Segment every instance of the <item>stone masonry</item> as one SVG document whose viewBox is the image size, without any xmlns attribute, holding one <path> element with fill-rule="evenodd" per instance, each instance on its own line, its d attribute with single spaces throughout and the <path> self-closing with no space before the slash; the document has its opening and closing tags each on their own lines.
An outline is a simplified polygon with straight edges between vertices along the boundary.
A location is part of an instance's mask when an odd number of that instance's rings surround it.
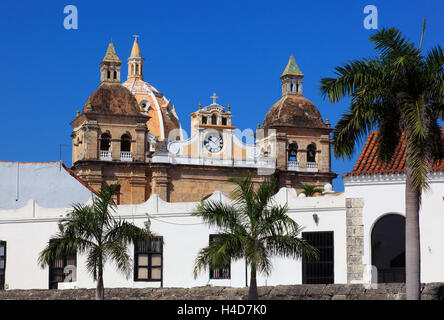
<svg viewBox="0 0 444 320">
<path fill-rule="evenodd" d="M 405 284 L 401 283 L 379 284 L 377 289 L 366 289 L 363 285 L 355 284 L 303 285 L 274 286 L 264 287 L 259 287 L 259 298 L 263 300 L 405 300 Z M 105 289 L 105 300 L 246 300 L 248 295 L 248 288 L 208 287 L 182 288 L 145 288 L 141 289 L 129 288 L 121 288 Z M 95 296 L 95 289 L 74 289 L 70 290 L 0 290 L 0 300 L 93 300 Z M 421 286 L 421 300 L 444 300 L 444 283 L 428 283 Z"/>
<path fill-rule="evenodd" d="M 362 213 L 364 204 L 364 200 L 361 198 L 355 198 L 351 199 L 346 199 L 346 229 L 347 261 L 347 283 L 354 283 L 362 281 L 363 279 L 364 266 L 362 262 L 364 247 L 364 237 Z"/>
</svg>

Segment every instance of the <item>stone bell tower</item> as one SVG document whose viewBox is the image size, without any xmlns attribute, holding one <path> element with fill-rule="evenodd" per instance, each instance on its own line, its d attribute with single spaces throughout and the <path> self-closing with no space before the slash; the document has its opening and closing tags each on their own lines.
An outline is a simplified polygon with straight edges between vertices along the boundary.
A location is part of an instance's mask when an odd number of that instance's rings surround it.
<svg viewBox="0 0 444 320">
<path fill-rule="evenodd" d="M 101 76 L 101 83 L 116 84 L 120 84 L 121 62 L 116 53 L 113 43 L 110 43 L 107 50 L 106 54 L 103 60 L 100 64 Z"/>
<path fill-rule="evenodd" d="M 303 77 L 304 77 L 293 56 L 290 56 L 289 61 L 283 73 L 280 78 L 282 82 L 282 96 L 290 95 L 294 95 L 303 96 Z"/>
<path fill-rule="evenodd" d="M 311 184 L 321 188 L 326 184 L 331 182 L 338 175 L 331 171 L 330 142 L 330 134 L 332 130 L 328 122 L 324 121 L 317 107 L 309 100 L 303 96 L 303 75 L 293 56 L 290 56 L 288 63 L 280 78 L 282 82 L 282 96 L 269 110 L 264 120 L 263 129 L 276 129 L 277 169 L 282 173 L 280 177 L 281 185 L 298 189 L 304 184 Z"/>
</svg>

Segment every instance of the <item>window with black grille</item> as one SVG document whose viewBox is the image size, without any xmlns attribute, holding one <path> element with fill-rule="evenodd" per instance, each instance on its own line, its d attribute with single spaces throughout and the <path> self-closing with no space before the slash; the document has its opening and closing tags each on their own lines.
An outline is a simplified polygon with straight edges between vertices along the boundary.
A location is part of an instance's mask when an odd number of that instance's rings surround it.
<svg viewBox="0 0 444 320">
<path fill-rule="evenodd" d="M 0 290 L 4 290 L 5 284 L 5 280 L 6 262 L 6 242 L 2 241 L 0 241 Z"/>
<path fill-rule="evenodd" d="M 135 255 L 134 259 L 135 263 L 134 272 L 134 281 L 162 281 L 162 277 L 163 253 L 163 237 L 155 237 L 149 242 L 140 242 L 135 245 Z"/>
<path fill-rule="evenodd" d="M 76 273 L 75 269 L 77 266 L 77 262 L 76 255 L 69 255 L 71 256 L 66 256 L 55 259 L 49 268 L 49 289 L 58 289 L 58 283 L 63 282 L 71 282 L 76 281 Z"/>
<path fill-rule="evenodd" d="M 334 247 L 333 232 L 303 232 L 302 237 L 310 244 L 318 249 L 319 253 L 319 260 L 303 258 L 302 269 L 303 276 L 302 278 L 303 284 L 327 284 L 334 283 Z"/>
<path fill-rule="evenodd" d="M 231 267 L 231 263 L 230 262 L 222 268 L 210 268 L 210 279 L 230 279 L 231 276 L 230 271 Z M 210 235 L 209 240 L 210 242 L 217 238 L 220 235 L 214 234 L 212 235 Z"/>
</svg>

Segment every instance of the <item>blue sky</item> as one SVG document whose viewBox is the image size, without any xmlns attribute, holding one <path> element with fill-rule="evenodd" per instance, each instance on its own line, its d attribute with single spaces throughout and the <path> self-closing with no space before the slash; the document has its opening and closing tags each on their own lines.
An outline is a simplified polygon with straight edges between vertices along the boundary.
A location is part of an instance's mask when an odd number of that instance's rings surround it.
<svg viewBox="0 0 444 320">
<path fill-rule="evenodd" d="M 71 122 L 99 83 L 99 64 L 112 37 L 120 60 L 125 61 L 130 54 L 133 34 L 140 34 L 139 42 L 145 59 L 145 79 L 166 95 L 174 104 L 184 128 L 189 131 L 191 113 L 195 111 L 200 100 L 205 105 L 210 103 L 210 95 L 216 91 L 221 105 L 231 104 L 234 125 L 241 129 L 252 128 L 262 122 L 268 109 L 280 98 L 281 92 L 279 77 L 292 53 L 305 76 L 304 83 L 304 96 L 312 101 L 334 126 L 348 106 L 346 101 L 333 106 L 322 99 L 319 90 L 319 79 L 332 75 L 333 68 L 352 59 L 371 56 L 374 52 L 368 38 L 373 32 L 363 27 L 365 5 L 374 5 L 378 8 L 379 28 L 395 26 L 418 44 L 423 21 L 427 16 L 428 22 L 423 45 L 426 50 L 437 44 L 443 45 L 444 26 L 442 22 L 443 2 L 439 0 L 405 1 L 392 0 L 305 1 L 144 1 L 131 2 L 117 1 L 2 1 L 0 5 L 1 65 L 0 92 L 1 96 L 0 161 L 55 161 L 59 159 L 59 144 L 70 144 Z M 341 175 L 351 170 L 362 146 L 358 147 L 357 152 L 351 161 L 333 159 L 332 169 L 340 175 L 334 182 L 335 191 L 343 190 Z M 64 30 L 64 7 L 70 4 L 77 5 L 79 16 L 79 30 Z M 61 157 L 66 164 L 71 165 L 71 147 L 64 147 Z M 125 66 L 121 78 L 126 79 Z"/>
</svg>

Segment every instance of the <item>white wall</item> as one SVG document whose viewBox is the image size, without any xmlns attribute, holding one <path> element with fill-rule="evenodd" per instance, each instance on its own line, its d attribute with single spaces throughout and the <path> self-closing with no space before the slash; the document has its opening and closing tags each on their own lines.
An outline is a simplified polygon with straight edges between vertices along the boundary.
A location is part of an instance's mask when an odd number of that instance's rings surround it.
<svg viewBox="0 0 444 320">
<path fill-rule="evenodd" d="M 405 175 L 398 175 L 383 175 L 348 177 L 344 177 L 345 191 L 347 198 L 360 197 L 364 198 L 363 218 L 364 228 L 364 252 L 363 263 L 371 266 L 371 235 L 372 229 L 377 220 L 386 214 L 393 213 L 399 214 L 405 216 Z M 421 260 L 421 281 L 426 283 L 431 282 L 440 282 L 444 281 L 444 195 L 444 173 L 433 173 L 431 176 L 430 190 L 423 194 L 420 216 Z"/>
<path fill-rule="evenodd" d="M 245 264 L 243 260 L 231 262 L 231 280 L 209 280 L 208 271 L 200 274 L 196 280 L 193 276 L 193 263 L 200 249 L 208 245 L 209 235 L 218 231 L 212 230 L 198 218 L 189 215 L 198 203 L 168 203 L 161 200 L 157 195 L 153 195 L 147 202 L 139 205 L 122 205 L 118 207 L 117 215 L 134 223 L 141 228 L 150 214 L 151 230 L 164 238 L 163 263 L 163 287 L 186 287 L 203 286 L 208 284 L 241 287 L 245 287 Z M 48 288 L 48 268 L 42 269 L 37 265 L 38 255 L 47 243 L 50 237 L 58 231 L 58 220 L 70 209 L 47 209 L 31 201 L 26 206 L 13 210 L 0 210 L 0 240 L 7 241 L 6 283 L 10 289 Z M 289 214 L 296 222 L 305 227 L 304 231 L 334 231 L 334 243 L 335 283 L 346 283 L 346 241 L 345 196 L 333 196 L 309 198 L 297 198 L 294 190 L 283 188 L 275 197 L 275 201 L 282 204 L 288 200 Z M 267 278 L 260 274 L 257 285 L 297 284 L 302 282 L 302 261 L 275 257 L 273 261 L 273 273 Z M 105 267 L 104 280 L 105 287 L 159 287 L 161 282 L 133 282 L 133 273 L 128 280 L 109 262 Z M 94 288 L 95 284 L 85 268 L 85 256 L 77 255 L 77 282 L 60 285 L 65 287 Z M 210 199 L 228 201 L 220 192 L 216 191 Z M 317 226 L 313 218 L 315 212 L 320 220 Z M 129 254 L 133 257 L 133 251 L 131 247 Z"/>
</svg>

